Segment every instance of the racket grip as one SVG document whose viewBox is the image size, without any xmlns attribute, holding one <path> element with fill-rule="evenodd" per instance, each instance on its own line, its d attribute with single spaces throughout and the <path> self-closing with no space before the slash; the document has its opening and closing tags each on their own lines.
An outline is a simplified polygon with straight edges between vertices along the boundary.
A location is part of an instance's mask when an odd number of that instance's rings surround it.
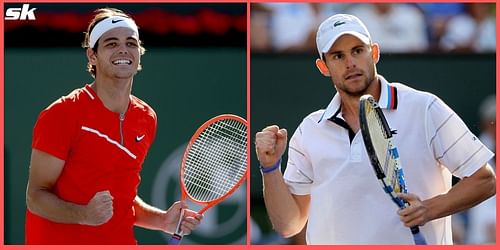
<svg viewBox="0 0 500 250">
<path fill-rule="evenodd" d="M 168 242 L 168 245 L 179 245 L 183 237 L 183 233 L 181 229 L 181 223 L 183 219 L 185 210 L 183 209 L 181 209 L 178 223 L 177 224 L 176 229 L 174 233 Z"/>
<path fill-rule="evenodd" d="M 173 234 L 171 238 L 169 239 L 168 244 L 169 245 L 179 245 L 182 239 L 182 235 L 177 234 Z"/>
<path fill-rule="evenodd" d="M 415 244 L 418 245 L 427 245 L 427 243 L 424 236 L 423 235 L 420 231 L 419 227 L 417 226 L 415 226 L 410 228 L 414 239 Z"/>
</svg>

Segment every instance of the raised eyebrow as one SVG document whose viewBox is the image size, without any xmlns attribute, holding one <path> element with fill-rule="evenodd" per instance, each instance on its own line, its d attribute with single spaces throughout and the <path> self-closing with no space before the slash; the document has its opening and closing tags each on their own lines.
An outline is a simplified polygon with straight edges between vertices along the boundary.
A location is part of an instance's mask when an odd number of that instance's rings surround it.
<svg viewBox="0 0 500 250">
<path fill-rule="evenodd" d="M 139 42 L 138 38 L 134 37 L 127 37 L 127 39 L 125 40 L 129 41 L 127 40 L 132 40 L 136 42 Z"/>
<path fill-rule="evenodd" d="M 110 37 L 106 39 L 102 42 L 116 41 L 120 40 L 116 37 Z M 127 37 L 126 39 L 127 41 L 132 40 L 133 40 L 133 41 L 138 43 L 139 42 L 137 38 L 133 37 Z"/>
<path fill-rule="evenodd" d="M 119 39 L 115 37 L 108 37 L 110 38 L 106 38 L 103 42 L 115 41 Z"/>
<path fill-rule="evenodd" d="M 333 52 L 329 52 L 326 54 L 334 56 L 335 55 L 340 55 L 344 53 L 341 51 L 331 51 Z"/>
<path fill-rule="evenodd" d="M 352 50 L 357 50 L 355 49 L 363 48 L 364 50 L 365 46 L 363 45 L 358 45 L 354 47 L 353 46 Z"/>
</svg>

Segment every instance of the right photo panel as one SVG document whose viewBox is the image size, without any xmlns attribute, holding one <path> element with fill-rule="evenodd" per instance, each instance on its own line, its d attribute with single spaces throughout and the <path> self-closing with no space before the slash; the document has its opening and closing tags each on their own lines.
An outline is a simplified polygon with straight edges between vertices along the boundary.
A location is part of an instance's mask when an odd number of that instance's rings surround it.
<svg viewBox="0 0 500 250">
<path fill-rule="evenodd" d="M 250 178 L 250 240 L 253 245 L 444 245 L 496 244 L 496 32 L 496 3 L 306 3 L 266 2 L 250 4 L 250 115 L 251 119 Z"/>
</svg>

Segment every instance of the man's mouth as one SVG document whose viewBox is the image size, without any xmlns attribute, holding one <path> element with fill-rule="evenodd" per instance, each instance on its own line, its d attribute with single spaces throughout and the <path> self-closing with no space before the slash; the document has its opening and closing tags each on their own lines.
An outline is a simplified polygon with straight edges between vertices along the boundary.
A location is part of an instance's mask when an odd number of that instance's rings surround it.
<svg viewBox="0 0 500 250">
<path fill-rule="evenodd" d="M 345 80 L 348 80 L 356 78 L 362 76 L 362 73 L 350 73 L 352 74 L 348 74 L 345 78 Z"/>
<path fill-rule="evenodd" d="M 119 59 L 112 62 L 115 65 L 130 65 L 132 62 L 130 60 L 124 59 Z"/>
</svg>

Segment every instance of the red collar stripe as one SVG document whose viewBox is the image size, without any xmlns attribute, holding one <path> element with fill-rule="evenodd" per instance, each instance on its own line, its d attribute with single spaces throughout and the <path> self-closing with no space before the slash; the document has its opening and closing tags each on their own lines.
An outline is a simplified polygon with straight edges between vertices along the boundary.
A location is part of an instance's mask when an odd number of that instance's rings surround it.
<svg viewBox="0 0 500 250">
<path fill-rule="evenodd" d="M 397 109 L 398 102 L 397 93 L 397 88 L 393 86 L 389 85 L 387 85 L 388 87 L 388 98 L 387 107 L 390 111 L 391 110 Z"/>
</svg>

